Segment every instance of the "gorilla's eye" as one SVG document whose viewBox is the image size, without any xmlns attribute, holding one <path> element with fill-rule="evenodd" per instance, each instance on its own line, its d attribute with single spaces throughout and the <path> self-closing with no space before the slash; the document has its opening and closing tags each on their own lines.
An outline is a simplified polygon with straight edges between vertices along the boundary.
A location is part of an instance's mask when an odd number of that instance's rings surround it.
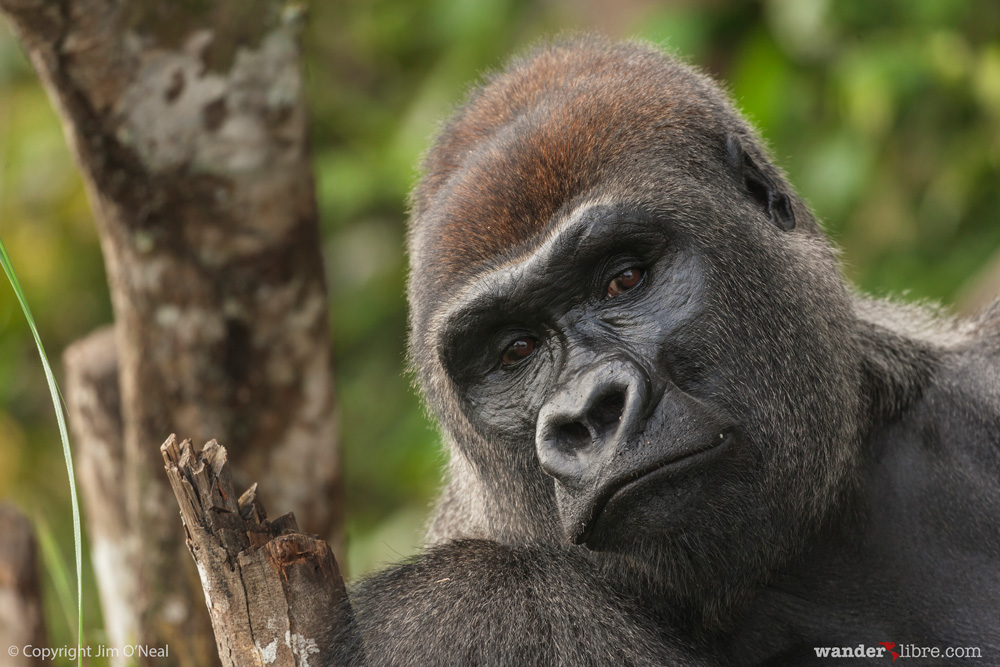
<svg viewBox="0 0 1000 667">
<path fill-rule="evenodd" d="M 613 279 L 609 284 L 607 289 L 606 298 L 613 298 L 636 287 L 641 281 L 645 274 L 645 270 L 639 267 L 632 267 L 627 269 Z"/>
<path fill-rule="evenodd" d="M 516 364 L 531 356 L 535 351 L 537 344 L 537 340 L 531 337 L 523 337 L 515 340 L 505 349 L 501 356 L 501 364 L 505 366 Z"/>
</svg>

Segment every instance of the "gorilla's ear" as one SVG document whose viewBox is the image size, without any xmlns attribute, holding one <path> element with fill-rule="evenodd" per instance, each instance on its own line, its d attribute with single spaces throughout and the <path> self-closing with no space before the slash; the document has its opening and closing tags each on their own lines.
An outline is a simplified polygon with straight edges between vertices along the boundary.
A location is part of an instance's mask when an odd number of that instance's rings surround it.
<svg viewBox="0 0 1000 667">
<path fill-rule="evenodd" d="M 729 134 L 726 141 L 726 152 L 732 168 L 742 179 L 750 195 L 764 210 L 770 221 L 786 232 L 794 229 L 796 223 L 793 209 L 788 195 L 775 184 L 773 180 L 764 173 L 745 150 L 737 135 Z"/>
</svg>

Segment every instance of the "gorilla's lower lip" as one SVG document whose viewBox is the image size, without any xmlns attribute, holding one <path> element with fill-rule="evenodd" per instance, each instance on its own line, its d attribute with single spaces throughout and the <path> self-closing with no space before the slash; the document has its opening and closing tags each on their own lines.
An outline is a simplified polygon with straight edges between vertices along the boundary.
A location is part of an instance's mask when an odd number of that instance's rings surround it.
<svg viewBox="0 0 1000 667">
<path fill-rule="evenodd" d="M 592 502 L 588 520 L 580 525 L 580 531 L 570 536 L 572 543 L 582 545 L 587 542 L 597 521 L 610 501 L 614 498 L 646 480 L 655 473 L 669 469 L 672 474 L 683 468 L 687 468 L 702 462 L 706 459 L 722 453 L 734 439 L 735 429 L 728 429 L 720 434 L 720 438 L 706 445 L 654 463 L 608 484 Z"/>
</svg>

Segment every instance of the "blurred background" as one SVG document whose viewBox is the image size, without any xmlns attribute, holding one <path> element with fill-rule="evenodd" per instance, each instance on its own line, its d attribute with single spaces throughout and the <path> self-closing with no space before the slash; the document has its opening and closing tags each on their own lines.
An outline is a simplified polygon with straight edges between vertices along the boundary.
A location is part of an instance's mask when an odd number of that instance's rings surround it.
<svg viewBox="0 0 1000 667">
<path fill-rule="evenodd" d="M 348 570 L 353 578 L 413 552 L 419 543 L 444 462 L 433 425 L 427 419 L 404 371 L 406 262 L 403 244 L 407 192 L 415 181 L 417 163 L 439 123 L 481 76 L 540 39 L 566 31 L 592 30 L 654 41 L 724 81 L 737 104 L 769 141 L 775 156 L 842 248 L 845 273 L 864 291 L 915 300 L 934 300 L 967 312 L 1000 291 L 1000 3 L 969 0 L 715 0 L 659 2 L 640 0 L 315 0 L 310 6 L 306 51 L 315 166 L 329 280 L 347 500 Z M 69 343 L 112 319 L 96 232 L 79 177 L 49 103 L 6 26 L 0 23 L 0 229 L 54 362 Z M 66 476 L 47 388 L 28 328 L 6 281 L 0 282 L 0 499 L 12 499 L 37 523 L 43 548 L 52 646 L 69 639 L 70 590 L 72 535 Z M 85 628 L 100 627 L 92 578 L 88 572 Z"/>
</svg>

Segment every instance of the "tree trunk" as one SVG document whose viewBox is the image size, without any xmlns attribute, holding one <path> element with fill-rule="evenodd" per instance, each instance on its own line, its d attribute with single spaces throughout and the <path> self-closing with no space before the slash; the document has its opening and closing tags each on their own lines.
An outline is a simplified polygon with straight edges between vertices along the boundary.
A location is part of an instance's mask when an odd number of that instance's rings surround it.
<svg viewBox="0 0 1000 667">
<path fill-rule="evenodd" d="M 177 566 L 183 547 L 155 448 L 169 432 L 240 443 L 231 454 L 239 485 L 258 478 L 268 498 L 296 512 L 306 530 L 339 540 L 340 502 L 327 309 L 298 50 L 298 15 L 268 0 L 149 2 L 138 0 L 0 0 L 0 7 L 15 28 L 61 116 L 84 176 L 97 222 L 112 294 L 121 418 L 123 526 L 130 538 L 112 542 L 119 551 L 103 560 L 128 562 L 127 569 L 114 574 L 131 582 L 101 583 L 101 590 L 134 591 L 135 623 L 120 622 L 121 632 L 138 629 L 133 641 L 152 646 L 170 645 L 172 664 L 196 665 L 215 661 L 194 572 Z M 99 430 L 100 426 L 76 425 L 76 433 Z M 128 542 L 142 547 L 128 554 Z M 85 384 L 69 391 L 91 391 Z"/>
<path fill-rule="evenodd" d="M 63 355 L 68 416 L 72 431 L 75 465 L 84 508 L 92 562 L 96 575 L 107 637 L 111 647 L 121 648 L 139 636 L 136 579 L 125 574 L 139 554 L 138 538 L 129 528 L 123 485 L 124 476 L 124 447 L 115 335 L 114 327 L 105 327 L 69 347 Z M 112 665 L 123 667 L 131 661 L 124 654 L 109 658 Z"/>
<path fill-rule="evenodd" d="M 349 622 L 350 608 L 345 588 L 330 547 L 319 538 L 299 533 L 292 513 L 269 522 L 254 485 L 237 500 L 227 462 L 226 450 L 213 440 L 200 452 L 195 452 L 189 439 L 179 444 L 173 435 L 161 447 L 167 474 L 180 507 L 190 552 L 198 567 L 214 630 L 219 654 L 224 667 L 287 667 L 331 664 L 337 632 Z"/>
<path fill-rule="evenodd" d="M 10 504 L 0 504 L 0 652 L 0 662 L 11 667 L 27 667 L 38 663 L 37 659 L 24 655 L 24 646 L 43 647 L 47 646 L 37 565 L 37 549 L 33 531 L 28 520 Z"/>
</svg>

